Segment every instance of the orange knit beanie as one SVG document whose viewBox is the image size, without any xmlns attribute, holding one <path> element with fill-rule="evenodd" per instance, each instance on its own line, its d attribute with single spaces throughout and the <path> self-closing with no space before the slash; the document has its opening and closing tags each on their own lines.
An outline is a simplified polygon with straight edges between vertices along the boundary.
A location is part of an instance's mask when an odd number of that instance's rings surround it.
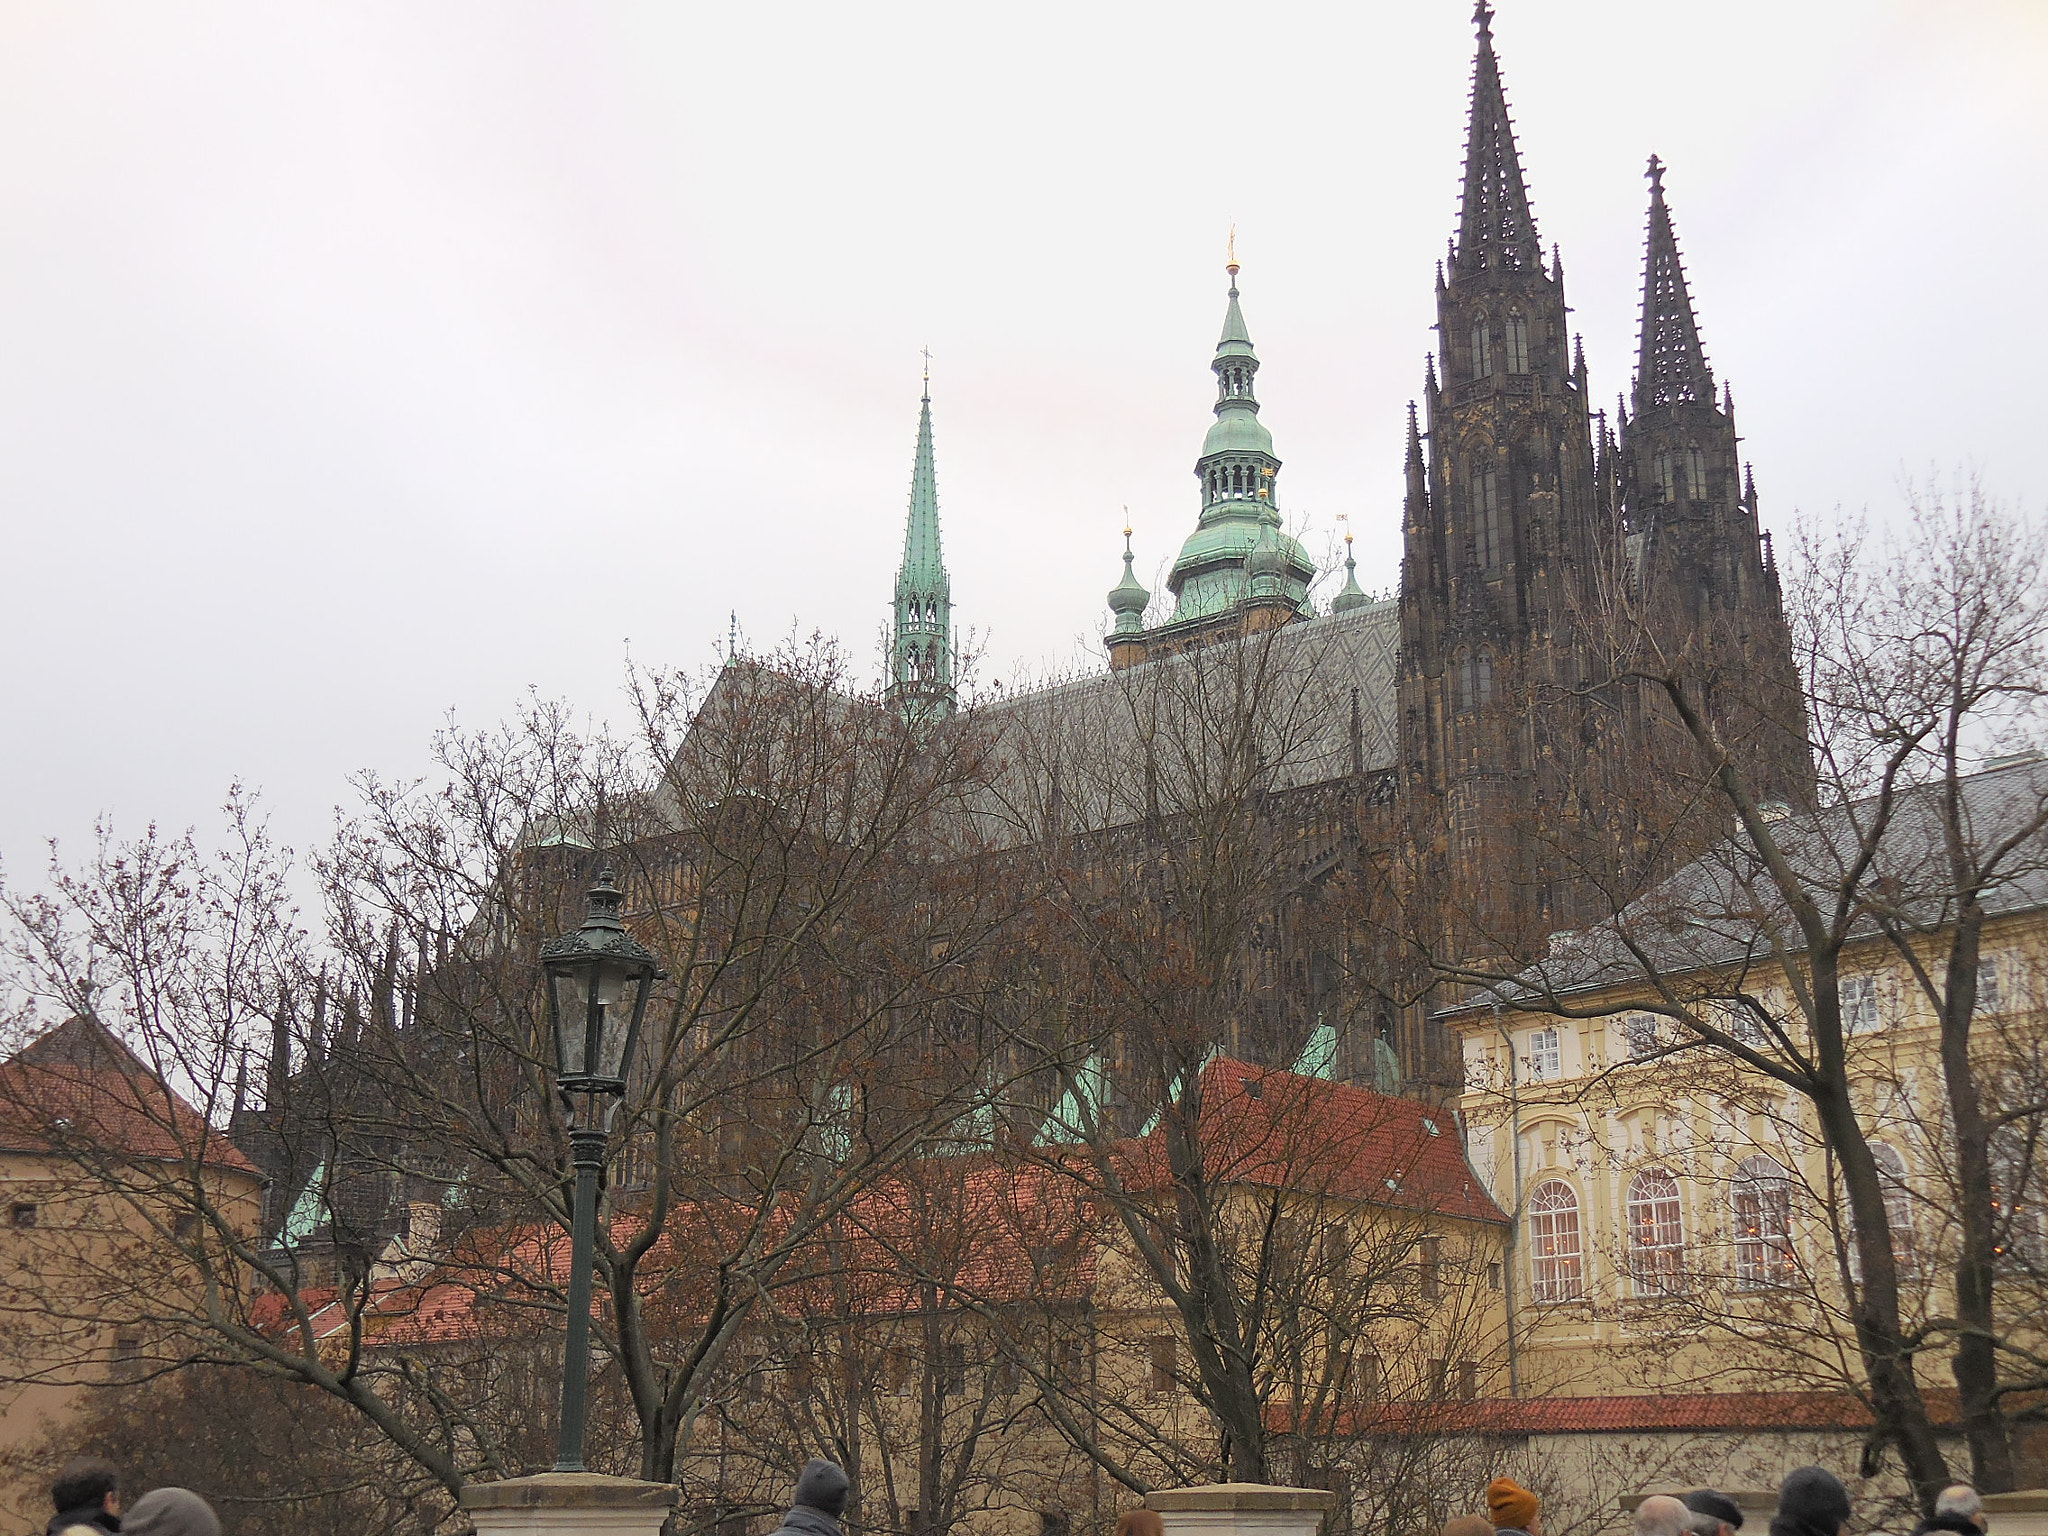
<svg viewBox="0 0 2048 1536">
<path fill-rule="evenodd" d="M 1540 1504 L 1537 1496 L 1506 1477 L 1500 1477 L 1489 1485 L 1486 1495 L 1490 1517 L 1497 1528 L 1526 1530 L 1539 1511 Z"/>
</svg>

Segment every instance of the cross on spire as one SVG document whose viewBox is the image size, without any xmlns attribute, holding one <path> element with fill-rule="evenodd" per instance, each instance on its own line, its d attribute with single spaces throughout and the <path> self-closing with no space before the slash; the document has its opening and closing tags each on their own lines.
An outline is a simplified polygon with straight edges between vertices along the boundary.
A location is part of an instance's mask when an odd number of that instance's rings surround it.
<svg viewBox="0 0 2048 1536">
<path fill-rule="evenodd" d="M 1659 406 L 1714 402 L 1714 383 L 1703 350 L 1663 186 L 1665 164 L 1652 154 L 1645 173 L 1651 185 L 1641 327 L 1634 407 L 1636 413 Z"/>
</svg>

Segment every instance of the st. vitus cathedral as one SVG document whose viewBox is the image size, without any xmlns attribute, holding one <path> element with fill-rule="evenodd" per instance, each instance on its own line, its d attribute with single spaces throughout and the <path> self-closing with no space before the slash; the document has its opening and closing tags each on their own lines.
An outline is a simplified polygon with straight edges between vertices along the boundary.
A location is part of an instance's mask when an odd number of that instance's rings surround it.
<svg viewBox="0 0 2048 1536">
<path fill-rule="evenodd" d="M 1231 261 L 1225 320 L 1212 363 L 1218 398 L 1195 468 L 1200 508 L 1157 603 L 1136 577 L 1127 535 L 1122 579 L 1109 593 L 1108 671 L 978 705 L 1030 735 L 1056 721 L 1114 727 L 1142 678 L 1257 642 L 1263 671 L 1304 702 L 1302 735 L 1265 797 L 1297 857 L 1302 889 L 1364 871 L 1432 894 L 1430 953 L 1495 959 L 1538 953 L 1546 937 L 1612 911 L 1595 871 L 1650 878 L 1690 851 L 1645 822 L 1642 788 L 1657 777 L 1671 720 L 1642 663 L 1678 660 L 1702 710 L 1772 797 L 1797 804 L 1812 785 L 1796 666 L 1753 479 L 1740 459 L 1731 392 L 1717 385 L 1702 349 L 1659 162 L 1652 157 L 1640 340 L 1632 389 L 1612 417 L 1595 406 L 1583 349 L 1569 331 L 1562 256 L 1541 244 L 1496 59 L 1489 6 L 1481 0 L 1460 216 L 1435 284 L 1438 340 L 1407 422 L 1399 595 L 1379 600 L 1361 590 L 1348 552 L 1342 587 L 1322 609 L 1310 598 L 1318 568 L 1283 523 L 1279 459 L 1255 391 L 1259 365 Z M 1444 995 L 1330 953 L 1329 934 L 1292 935 L 1283 914 L 1272 926 L 1276 983 L 1249 989 L 1217 1050 L 1429 1098 L 1457 1090 L 1430 1010 Z M 887 676 L 888 699 L 917 730 L 941 730 L 956 704 L 953 593 L 941 546 L 929 383 L 921 405 Z M 277 1182 L 271 1228 L 322 1226 L 306 1172 L 323 1154 L 317 1134 L 292 1158 L 281 1122 L 296 1101 L 290 1041 L 280 1037 L 267 1102 L 241 1137 Z M 1143 841 L 1145 817 L 1101 806 L 1073 814 L 1073 830 Z"/>
</svg>

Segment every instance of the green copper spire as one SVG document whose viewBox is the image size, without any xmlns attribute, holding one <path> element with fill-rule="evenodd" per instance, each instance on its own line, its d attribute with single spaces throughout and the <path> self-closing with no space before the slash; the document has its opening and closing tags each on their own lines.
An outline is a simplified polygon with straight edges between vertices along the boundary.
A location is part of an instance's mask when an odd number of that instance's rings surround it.
<svg viewBox="0 0 2048 1536">
<path fill-rule="evenodd" d="M 950 582 L 943 560 L 938 512 L 927 355 L 903 556 L 894 591 L 894 634 L 890 659 L 890 696 L 912 722 L 937 720 L 950 712 L 953 702 L 953 649 L 950 628 Z"/>
<path fill-rule="evenodd" d="M 1237 281 L 1239 266 L 1233 255 L 1226 268 L 1230 278 L 1226 316 L 1211 366 L 1219 382 L 1213 421 L 1194 470 L 1203 488 L 1203 508 L 1196 531 L 1185 542 L 1167 583 L 1176 600 L 1172 621 L 1200 618 L 1226 610 L 1249 596 L 1286 598 L 1308 613 L 1307 588 L 1315 567 L 1297 541 L 1283 532 L 1277 501 L 1278 461 L 1269 432 L 1261 422 L 1253 383 L 1260 365 L 1242 312 Z M 1253 551 L 1270 528 L 1273 549 L 1261 556 L 1262 572 L 1248 569 Z M 1262 577 L 1255 593 L 1253 575 Z"/>
</svg>

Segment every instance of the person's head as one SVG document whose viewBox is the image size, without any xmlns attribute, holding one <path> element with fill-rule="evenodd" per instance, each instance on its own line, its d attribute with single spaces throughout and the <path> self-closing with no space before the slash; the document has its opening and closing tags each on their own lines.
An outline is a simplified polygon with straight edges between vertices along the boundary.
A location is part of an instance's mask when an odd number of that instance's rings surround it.
<svg viewBox="0 0 2048 1536">
<path fill-rule="evenodd" d="M 191 1490 L 175 1487 L 153 1489 L 139 1498 L 122 1521 L 122 1533 L 134 1532 L 141 1536 L 221 1536 L 220 1521 L 205 1500 Z"/>
<path fill-rule="evenodd" d="M 1777 1518 L 1773 1525 L 1797 1525 L 1824 1536 L 1834 1536 L 1846 1530 L 1851 1514 L 1851 1505 L 1845 1486 L 1834 1474 L 1818 1466 L 1804 1466 L 1787 1475 L 1780 1487 Z"/>
<path fill-rule="evenodd" d="M 1934 1512 L 1937 1517 L 1951 1517 L 1970 1521 L 1980 1529 L 1987 1527 L 1982 1498 L 1974 1488 L 1964 1484 L 1954 1484 L 1942 1490 L 1935 1503 Z"/>
<path fill-rule="evenodd" d="M 1682 1503 L 1694 1514 L 1688 1524 L 1695 1536 L 1731 1536 L 1743 1526 L 1744 1516 L 1740 1506 L 1731 1498 L 1715 1489 L 1696 1489 L 1685 1496 Z"/>
<path fill-rule="evenodd" d="M 1533 1536 L 1540 1536 L 1539 1516 L 1540 1502 L 1536 1495 L 1508 1478 L 1501 1476 L 1488 1485 L 1486 1495 L 1489 1517 L 1497 1529 L 1519 1529 Z"/>
<path fill-rule="evenodd" d="M 1115 1530 L 1115 1536 L 1164 1536 L 1163 1520 L 1158 1513 L 1146 1507 L 1140 1506 L 1126 1511 L 1119 1517 Z"/>
<path fill-rule="evenodd" d="M 1686 1536 L 1687 1524 L 1691 1511 L 1677 1498 L 1665 1495 L 1652 1495 L 1641 1500 L 1635 1510 L 1633 1528 L 1636 1536 Z"/>
<path fill-rule="evenodd" d="M 843 1469 L 828 1459 L 815 1457 L 808 1461 L 798 1479 L 793 1502 L 816 1510 L 836 1520 L 843 1512 L 848 1498 L 850 1482 Z"/>
<path fill-rule="evenodd" d="M 1467 1515 L 1454 1518 L 1443 1526 L 1440 1536 L 1494 1536 L 1495 1527 L 1485 1516 Z"/>
<path fill-rule="evenodd" d="M 79 1456 L 67 1460 L 59 1470 L 51 1485 L 51 1498 L 57 1512 L 96 1507 L 111 1513 L 119 1512 L 119 1472 L 112 1462 L 99 1457 Z"/>
</svg>

